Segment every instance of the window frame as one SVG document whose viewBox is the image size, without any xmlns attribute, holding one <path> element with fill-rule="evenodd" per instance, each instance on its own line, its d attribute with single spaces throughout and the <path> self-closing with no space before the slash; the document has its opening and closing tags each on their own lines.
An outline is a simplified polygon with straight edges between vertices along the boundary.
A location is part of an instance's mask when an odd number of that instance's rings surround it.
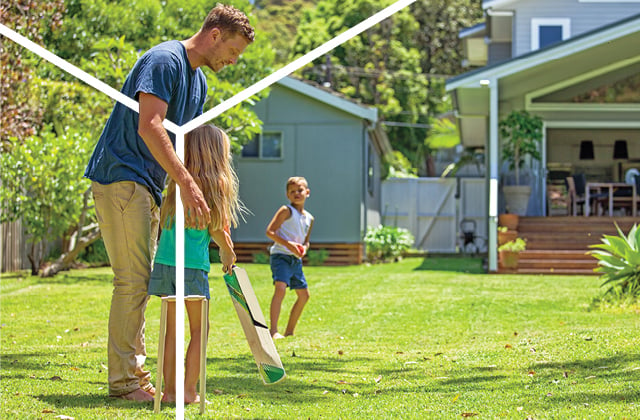
<svg viewBox="0 0 640 420">
<path fill-rule="evenodd" d="M 243 156 L 244 146 L 240 153 L 240 158 L 244 160 L 251 160 L 274 161 L 280 161 L 284 159 L 284 134 L 282 130 L 265 130 L 257 134 L 254 138 L 255 140 L 257 137 L 258 145 L 258 156 Z M 279 135 L 280 147 L 280 152 L 279 156 L 274 157 L 268 156 L 264 156 L 263 151 L 263 140 L 266 135 L 275 135 L 273 134 Z"/>
<path fill-rule="evenodd" d="M 566 40 L 571 36 L 571 18 L 531 18 L 531 50 L 534 51 L 540 49 L 540 26 L 556 26 L 562 28 L 562 38 L 559 42 Z"/>
</svg>

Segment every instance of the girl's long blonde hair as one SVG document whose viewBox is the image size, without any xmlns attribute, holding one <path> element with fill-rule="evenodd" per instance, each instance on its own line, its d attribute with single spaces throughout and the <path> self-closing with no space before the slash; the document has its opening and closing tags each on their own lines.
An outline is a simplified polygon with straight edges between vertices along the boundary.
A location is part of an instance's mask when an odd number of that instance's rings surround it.
<svg viewBox="0 0 640 420">
<path fill-rule="evenodd" d="M 188 133 L 185 137 L 185 166 L 201 190 L 211 211 L 211 222 L 210 227 L 214 230 L 221 230 L 231 226 L 236 227 L 238 222 L 238 217 L 244 208 L 238 197 L 239 182 L 232 165 L 231 151 L 229 138 L 224 131 L 214 125 L 203 125 Z M 161 225 L 172 224 L 175 214 L 176 185 L 174 180 L 169 178 L 166 196 L 163 202 L 160 215 Z"/>
</svg>

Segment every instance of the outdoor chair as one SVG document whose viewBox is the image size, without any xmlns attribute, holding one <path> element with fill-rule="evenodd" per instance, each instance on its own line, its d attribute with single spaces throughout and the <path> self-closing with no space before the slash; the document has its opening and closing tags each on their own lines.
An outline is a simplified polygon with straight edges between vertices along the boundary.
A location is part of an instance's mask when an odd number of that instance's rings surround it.
<svg viewBox="0 0 640 420">
<path fill-rule="evenodd" d="M 476 234 L 476 229 L 477 225 L 475 220 L 467 218 L 461 220 L 460 224 L 459 245 L 461 252 L 468 254 L 477 254 L 486 251 L 487 239 Z"/>
<path fill-rule="evenodd" d="M 624 210 L 626 216 L 628 214 L 633 214 L 634 202 L 636 199 L 630 184 L 629 188 L 617 188 L 613 193 L 613 210 L 618 209 Z"/>
<path fill-rule="evenodd" d="M 569 196 L 570 203 L 569 207 L 571 212 L 570 214 L 574 216 L 578 216 L 578 207 L 580 207 L 581 214 L 584 215 L 584 210 L 586 187 L 586 174 L 577 174 L 572 176 L 565 178 L 567 189 Z M 592 214 L 599 214 L 604 204 L 608 199 L 608 193 L 596 193 L 594 194 L 590 194 L 590 201 L 589 205 L 592 210 L 593 208 Z"/>
<path fill-rule="evenodd" d="M 569 200 L 568 210 L 570 215 L 577 216 L 578 214 L 578 207 L 580 207 L 583 215 L 584 213 L 584 207 L 585 199 L 584 194 L 580 196 L 577 193 L 574 178 L 571 176 L 565 178 L 566 185 L 568 194 Z"/>
<path fill-rule="evenodd" d="M 613 209 L 619 208 L 624 209 L 626 215 L 630 214 L 630 215 L 634 216 L 639 202 L 640 175 L 633 175 L 626 179 L 627 183 L 632 182 L 628 187 L 617 188 L 613 193 Z M 635 193 L 634 195 L 633 188 L 635 185 Z"/>
</svg>

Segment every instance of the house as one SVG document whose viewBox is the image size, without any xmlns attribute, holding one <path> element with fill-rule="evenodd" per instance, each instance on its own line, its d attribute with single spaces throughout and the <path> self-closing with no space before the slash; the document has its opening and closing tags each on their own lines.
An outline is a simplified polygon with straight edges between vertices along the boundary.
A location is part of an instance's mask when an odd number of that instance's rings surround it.
<svg viewBox="0 0 640 420">
<path fill-rule="evenodd" d="M 542 162 L 533 168 L 531 180 L 532 193 L 526 215 L 545 217 L 549 215 L 547 193 L 552 180 L 550 174 L 560 170 L 570 173 L 584 173 L 589 180 L 612 181 L 623 180 L 626 169 L 640 167 L 640 97 L 640 1 L 572 0 L 492 0 L 483 2 L 485 22 L 460 33 L 467 55 L 466 64 L 477 68 L 448 80 L 446 88 L 452 95 L 463 145 L 467 147 L 484 147 L 486 151 L 489 249 L 489 271 L 497 271 L 496 237 L 497 215 L 505 210 L 501 184 L 506 171 L 500 160 L 499 120 L 514 110 L 526 110 L 544 120 L 544 137 L 542 145 Z M 627 149 L 621 158 L 613 151 L 617 139 Z"/>
<path fill-rule="evenodd" d="M 305 207 L 316 217 L 311 240 L 313 250 L 326 249 L 329 253 L 328 264 L 357 264 L 363 260 L 363 237 L 368 227 L 380 224 L 380 188 L 383 157 L 391 151 L 388 140 L 377 123 L 377 109 L 363 106 L 342 97 L 331 91 L 291 77 L 285 77 L 272 86 L 268 97 L 256 104 L 254 109 L 263 123 L 262 133 L 244 147 L 240 155 L 234 157 L 240 182 L 240 195 L 243 202 L 252 213 L 232 233 L 239 261 L 251 261 L 255 254 L 267 254 L 268 240 L 264 231 L 278 207 L 286 203 L 285 184 L 290 176 L 303 176 L 308 180 L 311 192 Z"/>
</svg>

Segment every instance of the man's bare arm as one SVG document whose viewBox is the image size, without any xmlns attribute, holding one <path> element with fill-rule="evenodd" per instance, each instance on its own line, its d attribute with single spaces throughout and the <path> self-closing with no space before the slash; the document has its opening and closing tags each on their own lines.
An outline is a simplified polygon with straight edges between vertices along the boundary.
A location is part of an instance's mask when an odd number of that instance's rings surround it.
<svg viewBox="0 0 640 420">
<path fill-rule="evenodd" d="M 175 151 L 168 134 L 162 125 L 168 106 L 165 102 L 154 95 L 140 92 L 139 96 L 140 110 L 138 132 L 156 160 L 180 188 L 182 202 L 184 207 L 186 225 L 191 226 L 197 226 L 202 228 L 210 223 L 210 211 L 200 189 L 179 159 Z"/>
</svg>

